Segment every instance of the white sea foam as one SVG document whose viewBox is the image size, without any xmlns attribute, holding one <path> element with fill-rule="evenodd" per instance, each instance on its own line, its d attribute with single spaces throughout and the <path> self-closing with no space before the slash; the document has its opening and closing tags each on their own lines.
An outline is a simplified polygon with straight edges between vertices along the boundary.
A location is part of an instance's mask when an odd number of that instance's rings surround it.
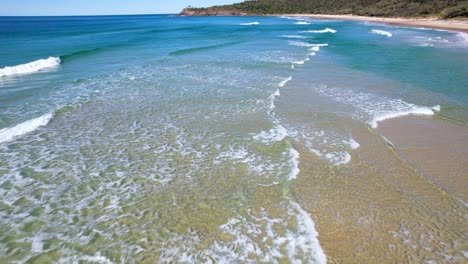
<svg viewBox="0 0 468 264">
<path fill-rule="evenodd" d="M 15 75 L 32 73 L 35 72 L 48 68 L 58 66 L 61 62 L 60 58 L 54 57 L 50 57 L 47 59 L 42 59 L 28 63 L 14 66 L 8 66 L 1 69 L 0 70 L 0 77 L 7 76 Z"/>
<path fill-rule="evenodd" d="M 429 36 L 415 36 L 409 39 L 409 41 L 414 43 L 414 46 L 425 47 L 466 47 L 468 44 L 468 34 L 464 33 L 458 33 L 456 34 L 451 36 L 447 36 L 443 37 L 439 36 L 435 37 L 436 36 L 427 37 Z"/>
<path fill-rule="evenodd" d="M 289 150 L 289 154 L 291 170 L 288 176 L 288 178 L 289 180 L 296 179 L 300 171 L 299 166 L 299 158 L 300 156 L 298 151 L 296 150 L 291 146 Z"/>
<path fill-rule="evenodd" d="M 253 137 L 255 140 L 258 140 L 264 143 L 278 142 L 283 140 L 288 134 L 288 132 L 286 128 L 280 124 L 279 123 L 275 123 L 273 128 L 267 131 L 263 131 L 259 133 Z"/>
<path fill-rule="evenodd" d="M 373 94 L 345 89 L 333 88 L 323 86 L 316 89 L 320 94 L 328 97 L 335 101 L 349 105 L 356 109 L 353 111 L 349 111 L 348 114 L 352 117 L 367 122 L 370 127 L 375 128 L 378 126 L 378 122 L 388 119 L 409 115 L 432 115 L 436 112 L 441 110 L 439 105 L 432 107 L 421 106 L 409 103 L 399 99 L 393 99 Z"/>
<path fill-rule="evenodd" d="M 272 111 L 275 107 L 274 100 L 275 102 L 276 97 L 279 97 L 280 95 L 280 91 L 278 88 L 272 95 L 271 94 L 269 98 L 270 100 L 270 110 Z"/>
<path fill-rule="evenodd" d="M 337 31 L 333 29 L 329 28 L 324 28 L 326 29 L 318 30 L 312 30 L 304 31 L 302 32 L 311 33 L 336 33 Z"/>
<path fill-rule="evenodd" d="M 288 82 L 292 80 L 292 76 L 289 76 L 289 77 L 281 81 L 278 85 L 280 87 L 284 87 L 287 83 Z"/>
<path fill-rule="evenodd" d="M 371 33 L 385 36 L 390 37 L 392 37 L 392 33 L 386 31 L 374 29 L 373 30 L 372 28 Z"/>
<path fill-rule="evenodd" d="M 313 47 L 314 45 L 315 44 L 305 43 L 307 42 L 295 41 L 289 41 L 289 43 L 288 41 L 289 45 L 302 47 Z"/>
<path fill-rule="evenodd" d="M 103 256 L 99 253 L 95 254 L 97 255 L 91 256 L 86 255 L 82 256 L 76 256 L 68 257 L 60 259 L 57 263 L 80 263 L 84 262 L 89 263 L 108 264 L 113 264 L 113 262 L 104 256 Z"/>
<path fill-rule="evenodd" d="M 230 235 L 234 240 L 227 242 L 217 241 L 209 251 L 219 253 L 217 254 L 209 254 L 215 258 L 215 262 L 221 263 L 242 262 L 248 263 L 252 262 L 251 256 L 254 256 L 258 262 L 273 263 L 277 263 L 279 259 L 285 260 L 289 263 L 315 263 L 319 264 L 326 263 L 326 256 L 317 238 L 318 234 L 311 216 L 294 201 L 289 200 L 285 204 L 286 211 L 283 218 L 272 218 L 264 209 L 258 215 L 254 215 L 250 212 L 245 218 L 241 216 L 229 219 L 226 223 L 220 226 L 220 232 Z M 266 243 L 266 250 L 258 243 Z M 293 225 L 287 223 L 294 223 Z"/>
<path fill-rule="evenodd" d="M 240 25 L 246 26 L 253 25 L 258 25 L 261 23 L 257 22 L 251 22 L 247 23 L 241 23 Z"/>
<path fill-rule="evenodd" d="M 326 256 L 317 238 L 318 237 L 318 233 L 315 228 L 315 224 L 312 219 L 309 213 L 302 209 L 300 205 L 290 200 L 292 206 L 297 212 L 297 219 L 298 223 L 297 227 L 298 229 L 298 233 L 303 235 L 296 240 L 298 245 L 309 249 L 310 252 L 312 252 L 312 256 L 315 261 L 314 262 L 319 264 L 328 262 Z M 293 247 L 289 247 L 289 244 L 287 248 L 289 254 L 290 260 L 298 251 Z"/>
<path fill-rule="evenodd" d="M 349 142 L 348 142 L 351 148 L 352 149 L 354 150 L 360 147 L 360 145 L 357 141 L 352 138 L 350 138 Z"/>
<path fill-rule="evenodd" d="M 302 21 L 297 21 L 299 22 L 295 22 L 294 24 L 299 25 L 310 25 L 311 23 L 310 22 Z"/>
<path fill-rule="evenodd" d="M 426 107 L 414 106 L 414 107 L 401 111 L 392 112 L 379 115 L 375 116 L 372 121 L 369 122 L 369 124 L 372 128 L 376 128 L 378 126 L 378 122 L 384 121 L 385 120 L 403 116 L 412 115 L 433 115 L 435 110 L 436 111 L 440 111 L 440 106 L 436 106 L 431 108 Z"/>
<path fill-rule="evenodd" d="M 309 43 L 298 41 L 288 41 L 289 45 L 301 47 L 305 47 L 314 48 L 319 47 L 328 46 L 328 44 L 317 44 Z"/>
<path fill-rule="evenodd" d="M 298 61 L 294 61 L 293 63 L 298 65 L 302 65 L 305 64 L 306 61 L 310 61 L 309 60 L 308 56 L 307 58 L 303 59 L 305 60 Z"/>
<path fill-rule="evenodd" d="M 298 35 L 281 35 L 280 37 L 292 39 L 303 39 L 307 38 L 306 36 Z"/>
<path fill-rule="evenodd" d="M 468 44 L 468 33 L 460 32 L 458 34 L 457 32 L 457 37 L 462 40 L 463 43 Z"/>
<path fill-rule="evenodd" d="M 49 113 L 34 119 L 29 120 L 25 122 L 19 124 L 13 127 L 5 128 L 0 130 L 0 143 L 6 142 L 11 140 L 17 137 L 28 133 L 33 131 L 42 126 L 44 126 L 48 124 L 51 119 L 52 119 L 53 115 L 52 113 Z"/>
</svg>

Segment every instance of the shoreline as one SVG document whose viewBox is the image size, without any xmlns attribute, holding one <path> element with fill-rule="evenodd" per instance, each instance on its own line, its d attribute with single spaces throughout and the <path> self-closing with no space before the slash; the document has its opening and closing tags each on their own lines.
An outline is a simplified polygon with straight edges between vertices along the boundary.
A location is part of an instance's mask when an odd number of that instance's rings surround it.
<svg viewBox="0 0 468 264">
<path fill-rule="evenodd" d="M 347 20 L 359 21 L 363 21 L 403 26 L 428 28 L 437 29 L 449 30 L 461 32 L 468 33 L 468 20 L 448 20 L 425 18 L 401 18 L 379 17 L 360 16 L 352 15 L 337 15 L 315 14 L 286 14 L 277 16 L 281 16 L 300 17 L 305 17 L 317 19 Z"/>
<path fill-rule="evenodd" d="M 445 256 L 450 256 L 454 262 L 459 262 L 466 258 L 463 254 L 466 247 L 458 242 L 460 238 L 459 232 L 467 227 L 462 220 L 467 211 L 466 202 L 467 197 L 464 165 L 468 157 L 466 150 L 468 130 L 464 127 L 433 116 L 410 115 L 383 121 L 374 131 L 360 126 L 351 128 L 351 133 L 361 146 L 353 152 L 351 163 L 340 166 L 331 166 L 322 163 L 313 155 L 302 149 L 301 154 L 301 167 L 302 177 L 298 177 L 293 194 L 313 217 L 319 237 L 320 244 L 325 252 L 330 263 L 422 262 L 426 259 L 443 260 Z M 388 146 L 381 140 L 382 136 L 392 142 L 393 147 Z"/>
<path fill-rule="evenodd" d="M 407 116 L 385 120 L 374 130 L 380 135 L 384 136 L 386 140 L 390 141 L 396 153 L 412 167 L 419 171 L 426 178 L 447 192 L 448 195 L 455 197 L 467 205 L 468 200 L 468 184 L 465 180 L 467 175 L 464 165 L 468 159 L 468 132 L 467 128 L 459 124 L 432 116 L 411 115 Z"/>
</svg>

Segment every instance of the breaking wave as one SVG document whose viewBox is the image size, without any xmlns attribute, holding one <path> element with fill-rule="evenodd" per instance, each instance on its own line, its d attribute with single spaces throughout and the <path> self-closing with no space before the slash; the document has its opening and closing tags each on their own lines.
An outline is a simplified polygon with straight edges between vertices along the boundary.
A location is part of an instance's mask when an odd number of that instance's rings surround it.
<svg viewBox="0 0 468 264">
<path fill-rule="evenodd" d="M 34 119 L 29 120 L 25 122 L 19 124 L 13 127 L 5 128 L 0 130 L 0 143 L 2 143 L 13 140 L 15 138 L 20 136 L 31 132 L 42 126 L 43 126 L 47 125 L 50 121 L 52 119 L 53 115 L 52 113 L 49 113 Z"/>
<path fill-rule="evenodd" d="M 7 76 L 17 75 L 22 74 L 27 74 L 37 72 L 44 69 L 54 67 L 60 65 L 61 61 L 60 58 L 56 57 L 50 57 L 46 59 L 42 59 L 27 63 L 14 66 L 8 66 L 1 69 L 0 70 L 0 77 Z"/>
</svg>

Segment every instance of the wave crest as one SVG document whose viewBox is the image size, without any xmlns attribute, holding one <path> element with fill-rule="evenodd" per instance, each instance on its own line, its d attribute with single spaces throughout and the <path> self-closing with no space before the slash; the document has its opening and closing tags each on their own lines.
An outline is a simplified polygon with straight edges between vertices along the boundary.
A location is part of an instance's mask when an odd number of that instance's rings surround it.
<svg viewBox="0 0 468 264">
<path fill-rule="evenodd" d="M 386 31 L 373 29 L 372 31 L 371 29 L 371 33 L 385 36 L 390 37 L 394 36 L 392 34 L 392 33 Z"/>
<path fill-rule="evenodd" d="M 17 137 L 31 132 L 42 126 L 43 126 L 47 125 L 50 121 L 52 119 L 53 115 L 52 113 L 49 113 L 34 119 L 29 120 L 25 122 L 19 124 L 13 127 L 5 128 L 0 130 L 0 143 L 3 143 L 11 140 Z"/>
<path fill-rule="evenodd" d="M 247 23 L 241 23 L 240 25 L 246 26 L 253 25 L 258 25 L 261 23 L 257 22 L 251 22 Z"/>
<path fill-rule="evenodd" d="M 310 33 L 336 33 L 337 31 L 333 29 L 329 28 L 324 28 L 326 29 L 318 30 L 313 30 L 305 31 L 303 32 Z"/>
<path fill-rule="evenodd" d="M 1 69 L 0 70 L 0 77 L 7 76 L 32 73 L 39 71 L 43 69 L 58 66 L 61 62 L 60 58 L 56 57 L 50 57 L 46 59 L 42 59 L 27 63 L 14 66 L 8 66 Z"/>
</svg>

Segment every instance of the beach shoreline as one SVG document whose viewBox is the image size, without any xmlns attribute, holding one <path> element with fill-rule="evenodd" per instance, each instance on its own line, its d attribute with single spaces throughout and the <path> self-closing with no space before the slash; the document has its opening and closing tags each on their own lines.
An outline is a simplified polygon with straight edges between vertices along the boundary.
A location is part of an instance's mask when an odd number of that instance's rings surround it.
<svg viewBox="0 0 468 264">
<path fill-rule="evenodd" d="M 294 194 L 314 218 L 320 242 L 327 256 L 328 263 L 341 263 L 406 262 L 410 260 L 421 263 L 424 258 L 438 259 L 444 254 L 452 256 L 455 262 L 463 260 L 464 244 L 458 244 L 458 231 L 467 229 L 465 223 L 459 220 L 466 216 L 466 174 L 463 166 L 467 158 L 466 145 L 468 133 L 466 127 L 432 116 L 412 115 L 385 120 L 375 129 L 356 127 L 352 130 L 353 137 L 362 145 L 353 152 L 351 163 L 340 166 L 329 166 L 321 163 L 312 155 L 305 151 L 301 151 L 301 176 L 295 186 Z M 444 243 L 455 243 L 453 248 L 443 246 Z"/>
<path fill-rule="evenodd" d="M 388 140 L 399 157 L 406 161 L 412 167 L 419 171 L 426 178 L 447 192 L 448 195 L 453 196 L 466 204 L 468 201 L 467 183 L 465 179 L 468 175 L 465 171 L 464 165 L 468 157 L 468 130 L 464 126 L 432 116 L 425 116 L 412 115 L 403 117 L 386 120 L 376 128 L 376 132 L 383 136 Z"/>
<path fill-rule="evenodd" d="M 306 17 L 316 19 L 348 20 L 372 22 L 393 25 L 413 27 L 419 27 L 436 29 L 449 30 L 461 32 L 468 33 L 468 20 L 446 20 L 434 18 L 401 18 L 379 17 L 360 16 L 354 15 L 337 15 L 315 14 L 286 14 L 280 16 L 301 17 Z"/>
</svg>

